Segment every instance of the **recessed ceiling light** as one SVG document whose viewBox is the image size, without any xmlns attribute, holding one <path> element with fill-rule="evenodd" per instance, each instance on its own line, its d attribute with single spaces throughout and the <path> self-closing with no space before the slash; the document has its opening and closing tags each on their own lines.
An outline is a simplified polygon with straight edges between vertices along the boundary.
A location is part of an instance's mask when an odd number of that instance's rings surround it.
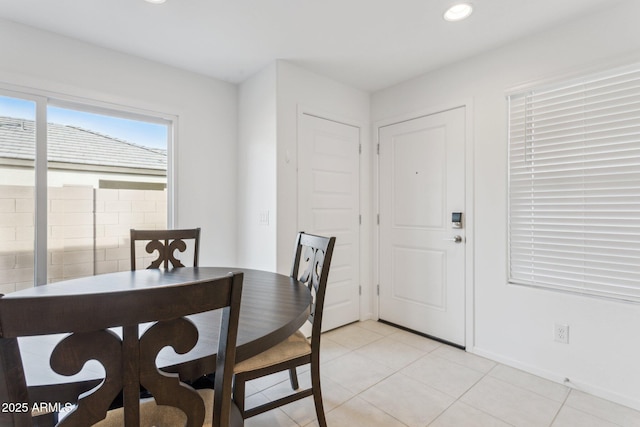
<svg viewBox="0 0 640 427">
<path fill-rule="evenodd" d="M 147 1 L 148 3 L 157 4 L 161 4 L 165 2 L 167 0 L 144 0 Z"/>
<path fill-rule="evenodd" d="M 469 3 L 460 3 L 450 7 L 443 15 L 444 19 L 452 22 L 462 20 L 468 17 L 472 13 L 473 9 L 472 5 Z"/>
</svg>

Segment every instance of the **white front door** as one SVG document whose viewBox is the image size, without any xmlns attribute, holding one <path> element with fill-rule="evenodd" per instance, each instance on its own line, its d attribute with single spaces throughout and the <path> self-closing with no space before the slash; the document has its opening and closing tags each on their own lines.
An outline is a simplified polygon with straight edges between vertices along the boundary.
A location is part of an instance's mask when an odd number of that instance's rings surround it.
<svg viewBox="0 0 640 427">
<path fill-rule="evenodd" d="M 322 325 L 325 331 L 348 323 L 359 320 L 359 160 L 360 128 L 301 113 L 299 120 L 298 161 L 298 229 L 307 233 L 336 237 L 325 301 Z"/>
<path fill-rule="evenodd" d="M 379 128 L 379 201 L 380 205 L 379 292 L 379 318 L 461 346 L 465 345 L 465 161 L 465 109 L 463 107 Z M 452 222 L 452 213 L 462 213 L 461 229 Z"/>
</svg>

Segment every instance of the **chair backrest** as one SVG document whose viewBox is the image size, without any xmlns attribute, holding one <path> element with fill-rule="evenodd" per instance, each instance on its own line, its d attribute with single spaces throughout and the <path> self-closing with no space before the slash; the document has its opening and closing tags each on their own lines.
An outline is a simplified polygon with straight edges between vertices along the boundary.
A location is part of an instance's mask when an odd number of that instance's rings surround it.
<svg viewBox="0 0 640 427">
<path fill-rule="evenodd" d="M 300 232 L 297 236 L 296 240 L 293 264 L 290 276 L 295 278 L 307 285 L 313 296 L 313 300 L 308 321 L 312 324 L 312 339 L 311 345 L 316 347 L 319 343 L 324 302 L 329 272 L 335 241 L 335 237 L 324 237 Z"/>
<path fill-rule="evenodd" d="M 152 269 L 161 267 L 165 269 L 180 267 L 184 267 L 183 263 L 175 256 L 176 251 L 184 252 L 187 248 L 186 240 L 193 240 L 194 251 L 193 256 L 193 266 L 198 267 L 199 250 L 200 228 L 192 229 L 162 230 L 142 230 L 130 229 L 130 241 L 131 270 L 136 270 L 136 241 L 148 241 L 145 247 L 146 253 L 151 254 L 157 251 L 157 258 L 150 263 L 146 268 Z"/>
<path fill-rule="evenodd" d="M 125 427 L 139 426 L 140 408 L 140 387 L 147 389 L 154 397 L 157 404 L 177 407 L 187 415 L 187 426 L 202 426 L 205 415 L 204 401 L 194 389 L 179 381 L 177 375 L 161 372 L 156 365 L 156 356 L 163 347 L 171 346 L 179 353 L 187 353 L 198 341 L 198 329 L 184 316 L 222 308 L 216 363 L 214 408 L 214 426 L 228 426 L 231 407 L 232 382 L 243 277 L 243 273 L 231 273 L 226 277 L 148 288 L 98 293 L 79 293 L 24 297 L 7 295 L 0 298 L 0 401 L 23 405 L 30 401 L 20 350 L 18 337 L 68 333 L 55 347 L 50 358 L 51 369 L 61 375 L 74 375 L 82 370 L 85 362 L 95 359 L 102 364 L 106 373 L 104 380 L 99 386 L 79 397 L 77 408 L 62 420 L 63 426 L 89 426 L 103 419 L 115 397 L 122 391 L 124 399 Z M 0 426 L 32 426 L 31 410 L 26 410 L 0 411 Z M 139 324 L 153 322 L 145 331 L 139 337 Z M 122 330 L 122 338 L 114 332 Z"/>
</svg>

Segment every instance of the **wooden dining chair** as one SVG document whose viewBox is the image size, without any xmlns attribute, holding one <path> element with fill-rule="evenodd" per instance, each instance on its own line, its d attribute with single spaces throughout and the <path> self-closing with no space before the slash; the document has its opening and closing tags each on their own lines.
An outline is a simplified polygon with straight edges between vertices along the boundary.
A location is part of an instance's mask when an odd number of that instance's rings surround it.
<svg viewBox="0 0 640 427">
<path fill-rule="evenodd" d="M 311 324 L 311 336 L 310 340 L 299 330 L 286 340 L 266 351 L 235 365 L 234 398 L 242 414 L 245 419 L 309 396 L 313 396 L 318 422 L 321 427 L 326 427 L 320 381 L 320 343 L 323 308 L 329 271 L 336 237 L 327 238 L 299 232 L 296 241 L 291 276 L 306 284 L 312 293 L 313 299 L 308 320 Z M 245 385 L 247 381 L 286 370 L 289 371 L 293 393 L 271 402 L 248 409 L 245 406 Z M 296 367 L 310 364 L 311 387 L 303 390 L 299 389 Z"/>
<path fill-rule="evenodd" d="M 146 268 L 162 268 L 166 269 L 180 267 L 184 267 L 183 263 L 176 257 L 176 251 L 185 252 L 187 248 L 186 240 L 193 240 L 193 266 L 198 267 L 200 232 L 200 228 L 192 229 L 160 230 L 142 230 L 130 229 L 130 244 L 131 270 L 136 270 L 136 241 L 148 241 L 145 248 L 148 257 L 155 252 L 157 252 L 157 258 L 150 263 Z"/>
<path fill-rule="evenodd" d="M 231 273 L 225 277 L 153 288 L 109 292 L 26 297 L 0 297 L 0 402 L 12 404 L 11 411 L 0 411 L 0 426 L 25 427 L 33 425 L 31 409 L 34 401 L 27 387 L 18 338 L 38 335 L 67 334 L 56 346 L 50 356 L 50 367 L 56 373 L 67 376 L 80 372 L 88 360 L 97 360 L 105 370 L 104 380 L 91 390 L 79 396 L 76 407 L 56 425 L 68 427 L 96 425 L 100 427 L 177 426 L 243 426 L 242 416 L 232 399 L 232 385 L 243 273 Z M 189 352 L 199 340 L 197 327 L 185 316 L 220 309 L 221 319 L 216 361 L 215 390 L 197 392 L 179 380 L 178 376 L 160 371 L 156 365 L 157 353 L 169 345 L 179 354 Z M 111 403 L 122 390 L 124 397 L 124 408 L 109 410 Z M 140 386 L 149 390 L 154 397 L 140 401 Z M 139 336 L 139 328 L 141 324 L 148 328 Z"/>
</svg>

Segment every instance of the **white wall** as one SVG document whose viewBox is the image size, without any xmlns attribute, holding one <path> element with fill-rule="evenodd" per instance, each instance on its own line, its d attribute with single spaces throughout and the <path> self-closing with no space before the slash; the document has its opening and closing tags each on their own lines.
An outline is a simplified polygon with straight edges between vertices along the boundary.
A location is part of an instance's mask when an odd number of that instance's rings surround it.
<svg viewBox="0 0 640 427">
<path fill-rule="evenodd" d="M 235 235 L 236 231 L 236 136 L 237 112 L 236 86 L 196 74 L 119 53 L 0 19 L 0 37 L 2 48 L 0 63 L 0 83 L 23 86 L 74 97 L 178 116 L 177 203 L 176 227 L 202 226 L 201 263 L 213 265 L 234 264 L 236 259 Z"/>
<path fill-rule="evenodd" d="M 638 366 L 640 351 L 640 305 L 609 301 L 507 284 L 507 227 L 507 139 L 505 90 L 528 82 L 582 72 L 607 63 L 624 63 L 640 52 L 640 27 L 636 24 L 640 11 L 640 2 L 633 0 L 615 6 L 609 11 L 581 18 L 563 28 L 557 28 L 381 91 L 372 95 L 372 123 L 417 112 L 433 111 L 454 106 L 470 100 L 473 108 L 473 163 L 475 234 L 468 242 L 474 245 L 474 279 L 475 339 L 469 348 L 473 352 L 560 382 L 568 378 L 573 386 L 606 398 L 640 409 L 640 370 Z M 555 322 L 570 324 L 570 344 L 553 342 L 552 330 Z"/>
<path fill-rule="evenodd" d="M 475 334 L 472 351 L 559 381 L 568 376 L 575 386 L 640 409 L 640 369 L 636 368 L 640 349 L 640 306 L 507 285 L 506 278 L 506 121 L 505 90 L 519 84 L 573 72 L 640 52 L 640 33 L 635 18 L 640 15 L 640 2 L 630 0 L 600 14 L 578 20 L 574 24 L 536 36 L 374 94 L 369 118 L 369 95 L 281 60 L 241 86 L 239 110 L 234 85 L 0 20 L 0 38 L 3 50 L 0 65 L 0 82 L 178 116 L 177 226 L 203 226 L 201 263 L 217 265 L 243 263 L 288 273 L 293 239 L 297 229 L 297 207 L 296 184 L 297 116 L 300 107 L 363 126 L 362 141 L 370 140 L 369 123 L 417 112 L 449 107 L 471 99 L 473 104 L 475 235 L 469 237 L 475 253 Z M 363 230 L 373 229 L 374 211 L 371 206 L 373 149 L 365 144 L 362 159 L 362 249 L 363 319 L 369 315 L 374 305 L 372 294 L 372 236 Z M 241 234 L 239 224 L 246 224 L 266 240 L 265 254 L 244 251 L 249 233 Z M 571 326 L 571 344 L 563 345 L 552 341 L 552 326 L 558 320 Z M 270 225 L 265 229 L 256 228 L 260 209 L 271 211 Z M 264 198 L 256 199 L 251 184 L 265 175 Z M 276 99 L 275 146 L 273 126 L 273 95 Z M 236 252 L 236 235 L 241 239 Z M 263 165 L 260 156 L 269 159 Z M 251 170 L 259 162 L 260 170 Z M 236 200 L 236 189 L 242 196 Z"/>
<path fill-rule="evenodd" d="M 362 142 L 369 141 L 369 115 L 370 99 L 368 94 L 306 70 L 286 61 L 278 60 L 241 84 L 239 92 L 238 203 L 238 261 L 241 266 L 289 273 L 294 239 L 298 229 L 297 165 L 298 115 L 302 111 L 361 127 Z M 361 162 L 361 210 L 364 218 L 361 236 L 361 281 L 363 288 L 361 318 L 372 317 L 372 297 L 370 292 L 371 270 L 371 255 L 370 224 L 368 220 L 371 216 L 371 155 L 368 145 L 364 144 Z M 260 212 L 269 210 L 269 226 L 258 224 Z"/>
<path fill-rule="evenodd" d="M 238 106 L 239 111 L 238 124 L 238 165 L 237 169 L 238 189 L 238 210 L 237 214 L 238 226 L 238 266 L 247 267 L 272 271 L 276 271 L 276 215 L 277 211 L 276 188 L 276 148 L 277 144 L 276 125 L 277 118 L 276 107 L 276 62 L 272 64 L 240 84 Z M 260 221 L 260 214 L 268 213 L 268 224 Z"/>
<path fill-rule="evenodd" d="M 280 60 L 277 64 L 277 135 L 278 140 L 277 151 L 277 272 L 289 273 L 295 235 L 299 231 L 297 225 L 297 125 L 299 112 L 303 111 L 360 127 L 363 150 L 361 158 L 361 198 L 360 203 L 363 220 L 361 236 L 361 267 L 360 276 L 363 292 L 361 299 L 361 318 L 371 317 L 371 241 L 370 237 L 371 199 L 371 151 L 368 145 L 370 124 L 369 118 L 370 98 L 369 94 L 308 71 L 289 62 Z"/>
</svg>

